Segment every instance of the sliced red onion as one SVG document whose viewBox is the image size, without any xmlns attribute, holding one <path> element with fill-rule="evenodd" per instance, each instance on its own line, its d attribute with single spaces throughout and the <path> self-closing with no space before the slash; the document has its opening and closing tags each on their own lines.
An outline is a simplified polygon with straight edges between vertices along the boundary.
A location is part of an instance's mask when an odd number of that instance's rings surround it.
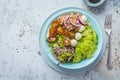
<svg viewBox="0 0 120 80">
<path fill-rule="evenodd" d="M 55 47 L 57 48 L 54 48 L 54 52 L 59 55 L 61 54 L 61 49 L 59 47 Z"/>
<path fill-rule="evenodd" d="M 80 27 L 81 26 L 81 24 L 79 24 L 76 22 L 76 23 L 73 23 L 69 17 L 69 20 L 72 25 L 76 27 Z M 77 24 L 76 24 L 77 23 Z"/>
<path fill-rule="evenodd" d="M 74 29 L 75 27 L 74 28 L 72 24 L 67 25 L 66 23 L 68 19 L 69 21 L 70 15 L 67 15 L 65 19 L 64 20 L 64 26 L 70 31 Z"/>
<path fill-rule="evenodd" d="M 64 24 L 66 28 L 67 26 L 66 21 L 68 20 L 70 16 L 69 15 L 65 17 L 67 18 L 64 19 Z"/>
<path fill-rule="evenodd" d="M 87 25 L 87 21 L 86 23 L 82 22 L 80 16 L 78 16 L 79 23 L 83 25 L 83 26 Z"/>
<path fill-rule="evenodd" d="M 75 50 L 73 46 L 71 49 L 72 54 L 73 53 L 74 53 Z"/>
<path fill-rule="evenodd" d="M 63 50 L 63 52 L 67 52 L 67 49 L 66 46 Z"/>
</svg>

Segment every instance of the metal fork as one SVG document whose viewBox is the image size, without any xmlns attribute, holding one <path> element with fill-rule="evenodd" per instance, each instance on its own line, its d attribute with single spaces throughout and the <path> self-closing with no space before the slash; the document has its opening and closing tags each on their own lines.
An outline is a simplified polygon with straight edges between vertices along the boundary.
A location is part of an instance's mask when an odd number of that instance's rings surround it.
<svg viewBox="0 0 120 80">
<path fill-rule="evenodd" d="M 105 31 L 108 36 L 108 52 L 107 65 L 108 69 L 112 69 L 113 68 L 111 60 L 112 56 L 111 58 L 111 40 L 112 26 L 112 15 L 111 14 L 107 14 L 105 17 L 105 25 L 104 23 L 105 27 Z"/>
</svg>

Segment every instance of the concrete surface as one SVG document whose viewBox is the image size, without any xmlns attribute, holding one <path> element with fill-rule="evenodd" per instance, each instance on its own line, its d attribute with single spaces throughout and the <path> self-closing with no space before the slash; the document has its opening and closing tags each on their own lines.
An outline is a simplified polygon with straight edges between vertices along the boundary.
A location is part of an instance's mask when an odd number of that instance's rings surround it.
<svg viewBox="0 0 120 80">
<path fill-rule="evenodd" d="M 108 0 L 105 4 L 100 7 L 96 8 L 90 8 L 85 5 L 82 0 L 0 0 L 0 80 L 120 80 L 120 75 L 119 77 L 120 71 L 120 1 L 118 0 Z M 47 17 L 52 13 L 57 10 L 66 7 L 75 7 L 84 8 L 82 9 L 88 10 L 95 14 L 102 25 L 103 26 L 104 26 L 104 22 L 105 14 L 110 13 L 113 15 L 113 27 L 112 31 L 113 31 L 111 39 L 112 39 L 112 54 L 113 70 L 108 70 L 106 66 L 107 54 L 107 48 L 108 46 L 106 44 L 106 50 L 104 55 L 102 59 L 92 70 L 85 72 L 81 74 L 71 75 L 70 74 L 66 75 L 55 71 L 52 69 L 45 63 L 40 55 L 39 48 L 38 40 L 39 36 L 39 31 L 41 27 L 41 26 Z"/>
</svg>

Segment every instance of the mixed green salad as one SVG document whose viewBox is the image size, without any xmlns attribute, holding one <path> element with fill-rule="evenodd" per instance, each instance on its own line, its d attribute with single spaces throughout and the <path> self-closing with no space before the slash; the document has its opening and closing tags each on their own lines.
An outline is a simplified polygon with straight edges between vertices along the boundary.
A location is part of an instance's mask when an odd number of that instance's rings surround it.
<svg viewBox="0 0 120 80">
<path fill-rule="evenodd" d="M 81 60 L 88 59 L 92 57 L 94 53 L 97 48 L 98 38 L 96 33 L 91 27 L 90 23 L 85 15 L 83 15 L 79 13 L 68 13 L 70 14 L 66 14 L 57 18 L 56 20 L 52 21 L 51 25 L 49 31 L 48 29 L 49 36 L 47 36 L 47 40 L 49 44 L 51 51 L 56 58 L 57 59 L 62 63 L 70 62 L 75 63 L 77 63 L 81 61 Z"/>
</svg>

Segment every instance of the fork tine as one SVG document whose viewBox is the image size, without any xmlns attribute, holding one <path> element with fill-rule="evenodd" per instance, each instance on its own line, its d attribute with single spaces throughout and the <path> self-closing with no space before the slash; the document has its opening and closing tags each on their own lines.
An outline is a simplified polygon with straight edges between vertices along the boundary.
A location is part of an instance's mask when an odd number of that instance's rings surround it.
<svg viewBox="0 0 120 80">
<path fill-rule="evenodd" d="M 110 17 L 110 13 L 108 16 L 108 24 L 107 28 L 110 28 L 111 21 Z"/>
<path fill-rule="evenodd" d="M 110 28 L 112 28 L 112 15 L 110 15 Z"/>
<path fill-rule="evenodd" d="M 111 14 L 107 14 L 105 17 L 105 28 L 112 28 L 112 15 Z"/>
<path fill-rule="evenodd" d="M 105 18 L 105 24 L 106 26 L 104 27 L 107 27 L 108 19 L 108 15 L 106 15 Z"/>
<path fill-rule="evenodd" d="M 106 28 L 108 28 L 109 22 L 109 15 L 106 15 L 106 23 L 105 21 L 106 25 Z"/>
<path fill-rule="evenodd" d="M 112 22 L 112 15 L 110 13 L 108 16 L 108 28 L 111 28 Z"/>
</svg>

